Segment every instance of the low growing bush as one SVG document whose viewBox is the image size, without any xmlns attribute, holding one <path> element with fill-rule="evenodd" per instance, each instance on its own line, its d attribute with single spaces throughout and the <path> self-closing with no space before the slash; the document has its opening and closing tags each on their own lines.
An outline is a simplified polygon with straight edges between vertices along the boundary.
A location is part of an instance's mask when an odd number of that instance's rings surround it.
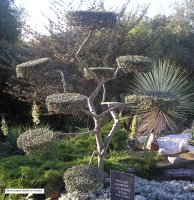
<svg viewBox="0 0 194 200">
<path fill-rule="evenodd" d="M 18 155 L 1 158 L 0 167 L 0 183 L 3 183 L 2 187 L 11 188 L 45 188 L 46 193 L 56 188 L 60 190 L 61 188 L 64 189 L 63 176 L 64 172 L 69 168 L 75 165 L 85 164 L 89 162 L 89 157 L 84 157 L 81 153 L 78 148 L 75 148 L 68 143 L 68 141 L 58 141 L 54 143 L 53 147 L 50 151 L 46 152 L 41 152 L 30 155 Z M 23 195 L 11 195 L 6 197 L 7 199 L 18 200 Z M 0 199 L 4 199 L 3 194 L 0 194 Z"/>
<path fill-rule="evenodd" d="M 0 167 L 0 183 L 3 183 L 2 187 L 11 188 L 44 188 L 46 193 L 55 189 L 60 190 L 60 189 L 64 190 L 63 175 L 66 170 L 74 165 L 85 164 L 89 162 L 89 158 L 85 158 L 74 160 L 68 162 L 64 162 L 62 157 L 61 161 L 53 155 L 53 157 L 48 159 L 47 160 L 46 155 L 35 154 L 28 156 L 21 156 L 19 155 L 15 156 L 11 156 L 1 160 Z M 6 197 L 9 199 L 18 200 L 20 196 L 16 195 L 11 195 Z M 3 194 L 0 194 L 0 199 L 3 199 Z"/>
<path fill-rule="evenodd" d="M 68 142 L 68 145 L 74 146 L 72 147 L 79 150 L 80 151 L 77 151 L 85 155 L 91 155 L 94 150 L 96 150 L 96 146 L 95 137 L 93 134 L 88 134 L 90 135 L 83 135 L 82 137 L 82 135 L 71 138 Z M 77 132 L 83 132 L 87 130 L 84 129 L 82 129 L 79 131 Z"/>
<path fill-rule="evenodd" d="M 69 141 L 69 145 L 71 145 L 75 148 L 77 149 L 78 148 L 80 153 L 82 153 L 85 155 L 91 155 L 94 150 L 96 150 L 96 145 L 95 136 L 91 134 L 89 135 L 77 136 L 70 139 Z M 123 127 L 123 120 L 121 120 L 121 125 L 114 135 L 110 145 L 110 149 L 113 150 L 118 150 L 118 151 L 127 149 L 127 145 L 128 133 Z M 110 122 L 102 127 L 102 136 L 105 137 L 106 137 L 112 128 L 113 124 L 113 122 Z M 77 131 L 80 132 L 88 131 L 89 130 L 83 129 L 81 129 Z"/>
<path fill-rule="evenodd" d="M 78 136 L 63 140 L 58 140 L 54 142 L 51 149 L 46 152 L 37 152 L 31 155 L 16 155 L 0 157 L 0 187 L 5 188 L 44 188 L 46 193 L 57 189 L 62 191 L 64 190 L 63 175 L 66 170 L 74 166 L 84 164 L 88 164 L 92 153 L 96 148 L 95 139 L 94 135 L 89 135 L 87 136 Z M 145 178 L 150 177 L 155 164 L 160 159 L 155 154 L 149 153 L 141 153 L 141 154 L 130 151 L 115 151 L 118 149 L 126 149 L 125 143 L 127 136 L 127 131 L 119 129 L 114 136 L 113 142 L 105 163 L 105 172 L 110 173 L 110 170 L 115 170 L 127 172 L 129 167 L 134 167 L 137 175 Z M 22 195 L 10 195 L 5 197 L 0 193 L 0 199 L 8 199 L 17 200 L 22 198 Z M 111 125 L 109 124 L 103 127 L 103 137 L 105 137 Z M 93 160 L 93 164 L 97 166 L 97 159 L 96 156 Z M 38 200 L 38 198 L 33 197 Z"/>
<path fill-rule="evenodd" d="M 120 127 L 117 131 L 116 131 L 111 142 L 110 147 L 111 150 L 119 150 L 117 151 L 126 150 L 127 148 L 127 144 L 128 134 L 127 130 L 126 130 L 122 127 L 122 123 Z M 102 133 L 103 137 L 106 137 L 112 128 L 113 126 L 113 122 L 111 122 L 107 124 L 102 127 Z"/>
<path fill-rule="evenodd" d="M 159 157 L 156 153 L 148 152 L 143 152 L 139 153 L 139 152 L 128 151 L 122 152 L 112 151 L 108 156 L 108 157 L 105 163 L 105 171 L 109 173 L 112 169 L 119 171 L 128 172 L 129 168 L 134 168 L 135 170 L 135 174 L 143 178 L 147 178 L 150 179 L 154 174 L 154 169 L 156 165 L 156 163 L 163 160 L 164 158 L 160 156 Z"/>
</svg>

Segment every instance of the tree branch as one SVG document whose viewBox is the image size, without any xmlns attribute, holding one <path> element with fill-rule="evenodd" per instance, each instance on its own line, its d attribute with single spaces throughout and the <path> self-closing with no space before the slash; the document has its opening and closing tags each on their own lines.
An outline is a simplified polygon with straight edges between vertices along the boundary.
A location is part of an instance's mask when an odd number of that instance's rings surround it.
<svg viewBox="0 0 194 200">
<path fill-rule="evenodd" d="M 78 56 L 80 55 L 81 51 L 83 51 L 87 44 L 92 35 L 93 32 L 90 30 L 87 37 L 85 39 L 78 50 L 75 55 Z"/>
<path fill-rule="evenodd" d="M 76 53 L 75 56 L 79 63 L 81 68 L 82 68 L 83 71 L 85 67 L 85 69 L 86 69 L 88 73 L 91 77 L 91 78 L 96 79 L 94 80 L 98 83 L 100 83 L 100 81 L 96 75 L 92 70 L 90 70 L 89 66 L 81 59 L 80 55 L 81 51 L 85 48 L 88 42 L 91 37 L 93 32 L 91 31 L 90 31 L 86 39 L 85 39 Z"/>
<path fill-rule="evenodd" d="M 102 86 L 102 83 L 98 83 L 97 87 L 96 88 L 93 92 L 88 99 L 88 105 L 89 109 L 92 114 L 97 115 L 94 105 L 93 101 L 94 103 L 94 100 L 98 94 L 98 93 L 100 90 Z"/>
<path fill-rule="evenodd" d="M 116 69 L 113 77 L 104 79 L 103 82 L 104 85 L 105 83 L 112 80 L 116 78 L 119 68 L 117 66 L 117 69 Z"/>
<path fill-rule="evenodd" d="M 111 104 L 111 107 L 107 110 L 100 114 L 99 117 L 101 118 L 105 115 L 118 108 L 121 108 L 127 105 L 126 103 L 112 102 L 102 102 L 101 105 L 103 105 L 107 104 L 109 107 Z"/>
<path fill-rule="evenodd" d="M 143 10 L 141 15 L 130 25 L 129 30 L 133 29 L 143 18 L 145 16 L 150 5 L 149 3 L 146 7 L 147 8 L 143 8 L 145 9 Z"/>
<path fill-rule="evenodd" d="M 118 66 L 115 72 L 114 77 L 115 78 L 116 77 L 119 69 Z"/>
<path fill-rule="evenodd" d="M 85 114 L 90 116 L 96 118 L 99 116 L 97 115 L 92 112 L 88 110 L 82 109 L 79 110 L 84 113 L 85 113 Z"/>
<path fill-rule="evenodd" d="M 119 18 L 123 17 L 124 14 L 126 9 L 127 9 L 127 7 L 130 2 L 130 0 L 127 0 L 123 5 L 121 11 L 120 9 L 119 15 L 118 13 Z"/>
<path fill-rule="evenodd" d="M 63 88 L 65 94 L 67 91 L 67 86 L 65 80 L 63 71 L 59 70 L 55 70 L 60 73 L 61 77 L 61 81 L 63 85 Z"/>
<path fill-rule="evenodd" d="M 66 136 L 71 136 L 84 135 L 94 134 L 97 132 L 95 131 L 87 131 L 89 132 L 77 133 L 66 133 L 60 132 L 56 133 L 55 137 Z"/>
<path fill-rule="evenodd" d="M 98 155 L 98 153 L 96 149 L 92 154 L 92 155 L 89 162 L 89 167 L 92 163 L 93 159 L 96 154 Z"/>
<path fill-rule="evenodd" d="M 102 150 L 101 155 L 106 154 L 107 151 L 113 136 L 117 129 L 119 125 L 119 117 L 116 111 L 114 110 L 110 111 L 110 112 L 113 118 L 114 122 L 113 126 L 111 130 L 107 136 L 105 143 L 105 145 L 103 151 Z"/>
<path fill-rule="evenodd" d="M 105 82 L 103 85 L 103 97 L 102 102 L 105 102 L 106 98 L 106 91 Z"/>
</svg>

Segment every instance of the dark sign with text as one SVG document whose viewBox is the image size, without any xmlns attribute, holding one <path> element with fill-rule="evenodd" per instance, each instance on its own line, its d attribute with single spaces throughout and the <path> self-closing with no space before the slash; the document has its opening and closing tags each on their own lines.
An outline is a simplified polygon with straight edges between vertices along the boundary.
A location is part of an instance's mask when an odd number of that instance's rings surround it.
<svg viewBox="0 0 194 200">
<path fill-rule="evenodd" d="M 134 175 L 128 174 L 127 173 L 123 173 L 115 171 L 111 171 L 111 200 L 134 200 Z"/>
</svg>

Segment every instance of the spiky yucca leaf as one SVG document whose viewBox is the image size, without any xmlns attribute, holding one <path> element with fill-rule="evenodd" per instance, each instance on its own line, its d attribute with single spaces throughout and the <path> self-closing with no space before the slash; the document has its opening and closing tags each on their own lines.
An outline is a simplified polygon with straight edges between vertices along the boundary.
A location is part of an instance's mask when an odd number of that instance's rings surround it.
<svg viewBox="0 0 194 200">
<path fill-rule="evenodd" d="M 177 98 L 178 102 L 172 106 L 162 106 L 162 104 L 158 105 L 157 102 L 148 110 L 138 110 L 141 114 L 141 120 L 139 126 L 139 131 L 146 134 L 152 132 L 159 134 L 165 132 L 179 131 L 181 126 L 182 127 L 187 124 L 190 116 L 194 114 L 192 110 L 193 110 L 194 106 L 194 90 L 188 80 L 189 75 L 187 71 L 172 64 L 168 61 L 159 61 L 158 63 L 154 63 L 150 72 L 143 74 L 137 74 L 134 81 L 132 88 L 134 94 L 143 95 L 155 95 L 157 100 L 157 94 L 160 94 L 158 98 L 162 99 L 162 94 L 169 94 Z"/>
</svg>

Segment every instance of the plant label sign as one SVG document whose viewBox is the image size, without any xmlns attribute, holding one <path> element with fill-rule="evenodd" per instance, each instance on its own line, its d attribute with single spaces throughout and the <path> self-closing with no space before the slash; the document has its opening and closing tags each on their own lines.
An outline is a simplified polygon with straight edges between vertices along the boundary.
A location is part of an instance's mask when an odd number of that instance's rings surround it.
<svg viewBox="0 0 194 200">
<path fill-rule="evenodd" d="M 111 171 L 111 200 L 134 200 L 134 175 L 131 174 L 114 171 Z"/>
</svg>

